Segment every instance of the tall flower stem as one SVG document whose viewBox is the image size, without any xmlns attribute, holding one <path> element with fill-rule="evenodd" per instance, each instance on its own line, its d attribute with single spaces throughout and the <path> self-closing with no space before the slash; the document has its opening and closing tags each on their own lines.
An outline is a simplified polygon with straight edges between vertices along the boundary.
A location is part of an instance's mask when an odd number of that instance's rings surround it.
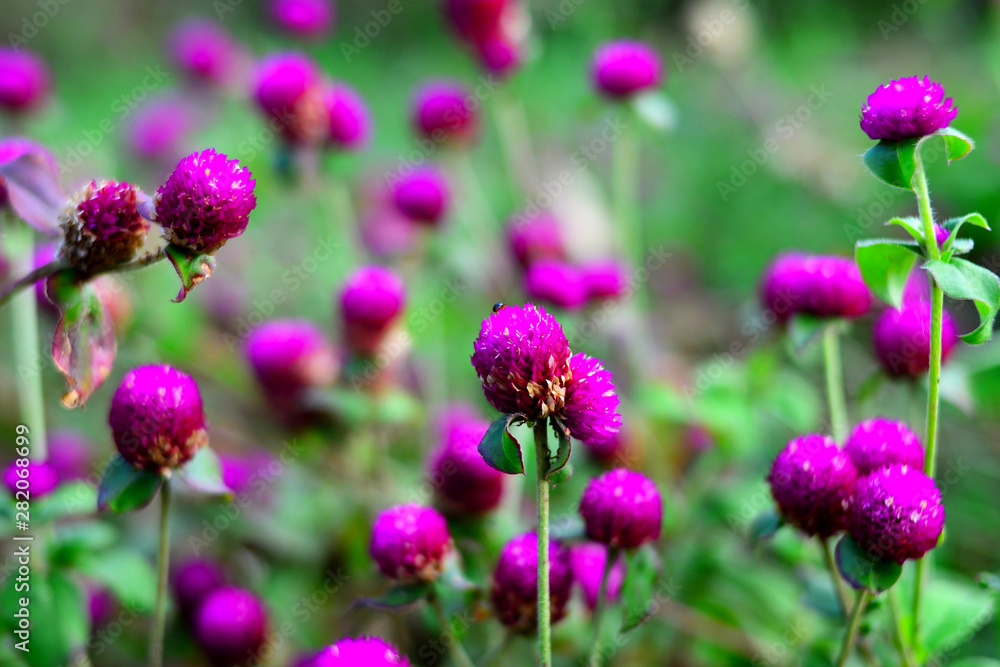
<svg viewBox="0 0 1000 667">
<path fill-rule="evenodd" d="M 857 598 L 850 616 L 847 629 L 844 636 L 838 661 L 836 662 L 837 667 L 844 667 L 847 663 L 849 656 L 852 651 L 857 638 L 862 613 L 868 601 L 869 594 L 866 590 L 862 590 L 857 593 Z"/>
<path fill-rule="evenodd" d="M 435 593 L 431 593 L 429 601 L 441 626 L 442 633 L 448 633 L 451 639 L 450 648 L 451 655 L 455 662 L 460 667 L 474 667 L 474 664 L 462 645 L 458 637 L 452 632 L 450 623 L 439 596 Z"/>
<path fill-rule="evenodd" d="M 604 609 L 606 605 L 608 584 L 613 566 L 618 559 L 619 551 L 615 548 L 609 548 L 607 552 L 605 566 L 603 571 L 597 599 L 593 614 L 594 635 L 588 662 L 589 667 L 601 667 L 601 651 Z"/>
<path fill-rule="evenodd" d="M 824 538 L 820 540 L 821 548 L 826 565 L 830 572 L 843 614 L 846 618 L 851 608 L 851 602 L 849 592 L 845 583 L 840 576 L 836 566 L 832 549 L 830 545 L 829 538 Z"/>
<path fill-rule="evenodd" d="M 161 489 L 161 504 L 159 534 L 158 569 L 158 576 L 154 620 L 150 645 L 150 667 L 161 667 L 162 663 L 165 632 L 166 604 L 169 564 L 169 517 L 171 494 L 171 481 L 168 477 L 164 482 Z"/>
<path fill-rule="evenodd" d="M 537 502 L 538 524 L 537 528 L 538 544 L 537 566 L 538 596 L 537 611 L 538 621 L 539 667 L 552 667 L 551 636 L 550 569 L 549 536 L 549 483 L 546 477 L 549 468 L 547 419 L 540 419 L 535 422 L 533 432 L 535 444 L 537 481 Z"/>
<path fill-rule="evenodd" d="M 829 324 L 824 328 L 823 339 L 823 347 L 827 394 L 832 432 L 834 438 L 841 446 L 846 439 L 848 430 L 848 421 L 839 336 L 839 327 L 835 324 Z"/>
</svg>

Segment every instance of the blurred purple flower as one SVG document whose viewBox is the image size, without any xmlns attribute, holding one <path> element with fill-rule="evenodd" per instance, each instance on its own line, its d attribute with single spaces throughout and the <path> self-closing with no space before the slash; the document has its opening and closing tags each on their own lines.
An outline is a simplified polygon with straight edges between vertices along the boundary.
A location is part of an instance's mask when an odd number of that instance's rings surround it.
<svg viewBox="0 0 1000 667">
<path fill-rule="evenodd" d="M 348 151 L 362 149 L 368 142 L 371 135 L 371 115 L 365 102 L 355 89 L 342 82 L 335 82 L 326 86 L 323 93 L 323 100 L 328 120 L 328 130 L 327 143 L 334 148 Z"/>
<path fill-rule="evenodd" d="M 382 573 L 391 579 L 406 583 L 434 581 L 443 569 L 444 559 L 453 551 L 454 547 L 445 518 L 434 509 L 411 503 L 392 507 L 382 512 L 377 518 L 373 526 L 370 547 L 371 554 Z"/>
<path fill-rule="evenodd" d="M 271 0 L 268 10 L 271 18 L 281 27 L 290 33 L 304 37 L 314 38 L 323 36 L 332 29 L 335 17 L 335 8 L 331 0 Z"/>
<path fill-rule="evenodd" d="M 446 215 L 450 207 L 450 189 L 443 171 L 431 165 L 415 168 L 409 175 L 399 177 L 392 185 L 392 194 L 394 203 L 399 211 L 416 223 L 428 225 L 438 225 Z"/>
<path fill-rule="evenodd" d="M 347 281 L 340 291 L 339 298 L 340 313 L 344 328 L 346 345 L 355 353 L 365 356 L 375 355 L 381 345 L 385 336 L 394 324 L 405 306 L 406 298 L 405 284 L 393 271 L 380 267 L 370 266 L 358 269 Z"/>
<path fill-rule="evenodd" d="M 471 142 L 476 137 L 478 121 L 474 96 L 459 83 L 451 81 L 434 81 L 421 86 L 414 99 L 412 117 L 414 128 L 417 134 L 438 144 L 450 141 L 461 143 Z"/>
<path fill-rule="evenodd" d="M 570 546 L 570 556 L 573 578 L 580 588 L 586 605 L 589 610 L 594 611 L 597 604 L 604 572 L 607 564 L 608 550 L 605 545 L 594 542 L 586 542 Z M 605 600 L 614 601 L 619 596 L 625 575 L 624 561 L 619 557 L 612 567 L 608 577 Z"/>
<path fill-rule="evenodd" d="M 181 21 L 172 29 L 168 38 L 168 49 L 171 57 L 177 67 L 195 81 L 208 82 L 219 85 L 227 85 L 234 74 L 240 59 L 240 46 L 227 30 L 216 22 L 200 18 L 189 18 Z"/>
<path fill-rule="evenodd" d="M 663 74 L 660 59 L 656 52 L 648 45 L 637 41 L 622 40 L 605 43 L 598 47 L 593 56 L 591 72 L 593 83 L 600 93 L 615 99 L 626 98 L 659 85 Z"/>
<path fill-rule="evenodd" d="M 587 296 L 587 287 L 579 270 L 571 264 L 555 259 L 539 259 L 530 265 L 526 271 L 524 279 L 525 291 L 530 300 L 547 303 L 564 309 L 573 310 L 580 308 L 585 303 Z"/>
<path fill-rule="evenodd" d="M 604 473 L 591 481 L 583 492 L 579 508 L 589 538 L 613 548 L 634 549 L 659 537 L 662 523 L 662 500 L 654 482 L 640 473 L 621 468 Z"/>
<path fill-rule="evenodd" d="M 43 60 L 33 52 L 23 49 L 0 47 L 0 108 L 10 112 L 25 112 L 40 105 L 48 93 L 50 76 L 47 66 Z"/>
<path fill-rule="evenodd" d="M 491 597 L 492 605 L 499 621 L 512 631 L 524 634 L 532 633 L 537 626 L 538 571 L 538 536 L 534 531 L 514 537 L 503 547 L 494 570 Z M 550 567 L 550 612 L 553 625 L 565 616 L 573 580 L 569 549 L 551 539 L 549 545 Z"/>
</svg>

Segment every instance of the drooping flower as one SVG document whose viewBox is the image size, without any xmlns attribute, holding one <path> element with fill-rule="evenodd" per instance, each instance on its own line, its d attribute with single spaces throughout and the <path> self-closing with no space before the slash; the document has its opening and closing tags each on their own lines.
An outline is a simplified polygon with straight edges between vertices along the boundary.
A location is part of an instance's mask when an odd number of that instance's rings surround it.
<svg viewBox="0 0 1000 667">
<path fill-rule="evenodd" d="M 513 632 L 528 634 L 534 631 L 537 626 L 538 616 L 537 606 L 538 590 L 538 535 L 532 531 L 512 538 L 503 548 L 494 571 L 491 592 L 492 605 L 499 621 Z M 573 580 L 569 549 L 553 539 L 549 541 L 550 578 L 549 582 L 551 623 L 556 623 L 565 616 Z"/>
<path fill-rule="evenodd" d="M 614 99 L 623 99 L 659 85 L 662 77 L 662 67 L 659 57 L 651 47 L 641 42 L 624 40 L 605 43 L 596 50 L 593 57 L 591 73 L 594 85 L 600 93 Z"/>
<path fill-rule="evenodd" d="M 582 307 L 587 298 L 587 286 L 580 271 L 574 265 L 555 259 L 540 259 L 529 266 L 526 270 L 524 280 L 525 292 L 531 300 L 548 303 L 564 309 L 573 310 Z"/>
<path fill-rule="evenodd" d="M 888 465 L 905 464 L 920 471 L 924 466 L 925 452 L 919 438 L 903 422 L 881 418 L 871 418 L 863 421 L 856 425 L 844 445 L 844 450 L 851 459 L 860 475 L 864 475 Z"/>
<path fill-rule="evenodd" d="M 459 83 L 450 81 L 438 81 L 425 84 L 416 94 L 413 105 L 412 120 L 415 131 L 421 136 L 438 144 L 453 141 L 459 143 L 467 143 L 475 137 L 478 124 L 478 119 L 474 103 L 475 97 Z"/>
<path fill-rule="evenodd" d="M 848 258 L 832 256 L 809 256 L 796 253 L 790 253 L 778 256 L 765 271 L 760 288 L 760 295 L 763 307 L 772 312 L 779 321 L 784 321 L 796 313 L 804 313 L 825 317 L 839 317 L 854 318 L 865 314 L 871 306 L 871 294 L 861 277 L 860 271 L 854 261 Z"/>
<path fill-rule="evenodd" d="M 335 9 L 333 3 L 329 0 L 271 0 L 269 7 L 270 16 L 277 24 L 290 33 L 304 37 L 312 38 L 321 36 L 329 32 L 333 25 L 335 16 Z"/>
<path fill-rule="evenodd" d="M 639 473 L 622 468 L 618 468 L 604 473 L 590 482 L 582 495 L 579 508 L 589 538 L 611 547 L 633 549 L 659 537 L 662 523 L 662 499 L 653 481 Z"/>
<path fill-rule="evenodd" d="M 168 50 L 175 65 L 194 81 L 224 85 L 228 84 L 235 73 L 240 61 L 240 47 L 234 38 L 219 23 L 201 18 L 190 18 L 181 21 L 173 28 L 168 38 Z"/>
<path fill-rule="evenodd" d="M 573 578 L 580 588 L 586 605 L 592 612 L 596 608 L 603 576 L 606 567 L 608 555 L 608 548 L 603 544 L 592 542 L 587 542 L 573 545 L 570 549 L 570 556 Z M 605 600 L 612 601 L 617 600 L 624 580 L 625 570 L 623 561 L 619 558 L 612 566 L 608 578 L 605 595 Z"/>
<path fill-rule="evenodd" d="M 524 218 L 516 217 L 509 222 L 507 228 L 507 240 L 512 253 L 522 268 L 526 268 L 536 260 L 547 258 L 561 260 L 566 258 L 566 253 L 559 222 L 553 216 L 547 215 Z"/>
<path fill-rule="evenodd" d="M 292 144 L 316 145 L 325 140 L 329 133 L 329 120 L 327 116 L 327 108 L 324 102 L 322 80 L 318 69 L 311 59 L 297 53 L 278 53 L 265 58 L 257 68 L 254 89 L 255 98 L 262 112 L 276 123 L 286 141 Z"/>
<path fill-rule="evenodd" d="M 151 223 L 140 215 L 137 202 L 141 194 L 137 188 L 129 183 L 110 180 L 99 183 L 92 181 L 72 196 L 68 204 L 58 218 L 64 235 L 59 254 L 72 265 L 84 273 L 91 274 L 112 268 L 129 262 L 143 245 Z"/>
<path fill-rule="evenodd" d="M 928 371 L 930 363 L 930 331 L 931 309 L 927 301 L 920 299 L 904 300 L 900 309 L 888 308 L 878 317 L 873 326 L 873 340 L 876 354 L 884 370 L 891 375 L 920 378 Z M 941 359 L 943 364 L 950 356 L 959 341 L 957 327 L 950 313 L 942 311 L 942 324 Z"/>
<path fill-rule="evenodd" d="M 434 509 L 410 503 L 392 507 L 382 512 L 377 518 L 373 526 L 370 550 L 372 556 L 381 571 L 391 579 L 407 583 L 432 581 L 437 578 L 443 567 L 445 557 L 451 553 L 454 547 L 445 518 Z"/>
<path fill-rule="evenodd" d="M 58 486 L 60 479 L 57 468 L 49 462 L 30 461 L 27 466 L 19 466 L 16 461 L 8 466 L 4 472 L 3 477 L 4 483 L 12 494 L 21 491 L 27 491 L 31 499 L 39 499 L 48 495 Z"/>
<path fill-rule="evenodd" d="M 195 636 L 199 644 L 213 662 L 221 665 L 242 664 L 248 657 L 261 649 L 267 639 L 268 617 L 264 603 L 252 592 L 234 587 L 224 587 L 213 592 L 201 603 L 196 615 L 194 625 Z"/>
<path fill-rule="evenodd" d="M 29 50 L 0 47 L 0 108 L 10 112 L 26 112 L 38 106 L 47 97 L 49 86 L 49 73 L 47 65 L 39 56 Z"/>
<path fill-rule="evenodd" d="M 344 638 L 321 651 L 308 663 L 306 667 L 409 667 L 410 663 L 405 655 L 391 644 L 377 637 Z"/>
<path fill-rule="evenodd" d="M 870 95 L 863 106 L 860 121 L 861 128 L 872 140 L 899 141 L 903 139 L 925 136 L 948 126 L 957 115 L 958 109 L 954 107 L 952 98 L 946 98 L 943 86 L 926 76 L 922 79 L 916 76 L 902 78 L 880 86 Z"/>
<path fill-rule="evenodd" d="M 328 145 L 337 149 L 349 151 L 361 149 L 368 143 L 371 135 L 371 117 L 366 103 L 356 90 L 342 82 L 335 82 L 325 87 L 322 97 L 328 121 L 328 132 L 326 140 Z"/>
<path fill-rule="evenodd" d="M 503 494 L 505 475 L 487 464 L 478 452 L 478 446 L 490 424 L 463 410 L 454 408 L 447 412 L 442 421 L 441 443 L 430 458 L 429 471 L 429 480 L 435 491 L 435 504 L 447 514 L 466 515 L 481 515 L 494 509 L 499 505 Z"/>
<path fill-rule="evenodd" d="M 450 188 L 443 172 L 434 166 L 424 166 L 416 169 L 411 173 L 398 179 L 392 186 L 392 196 L 397 209 L 416 223 L 428 225 L 438 225 L 447 213 L 450 206 Z"/>
<path fill-rule="evenodd" d="M 359 269 L 350 277 L 340 292 L 339 299 L 340 312 L 345 334 L 345 342 L 352 351 L 363 356 L 371 356 L 377 352 L 385 336 L 394 324 L 405 306 L 406 297 L 405 286 L 401 279 L 391 270 L 372 266 Z"/>
</svg>

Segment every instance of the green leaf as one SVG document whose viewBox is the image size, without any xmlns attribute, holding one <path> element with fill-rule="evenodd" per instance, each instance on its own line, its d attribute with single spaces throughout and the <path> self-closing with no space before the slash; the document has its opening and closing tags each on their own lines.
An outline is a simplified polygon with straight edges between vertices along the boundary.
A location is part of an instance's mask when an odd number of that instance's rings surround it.
<svg viewBox="0 0 1000 667">
<path fill-rule="evenodd" d="M 626 576 L 623 584 L 621 596 L 623 608 L 623 621 L 621 632 L 627 632 L 648 620 L 651 614 L 651 605 L 655 585 L 659 575 L 659 561 L 655 551 L 649 544 L 626 554 Z"/>
<path fill-rule="evenodd" d="M 136 468 L 124 460 L 120 455 L 116 455 L 108 465 L 104 473 L 98 493 L 97 508 L 101 511 L 110 510 L 117 513 L 132 511 L 147 506 L 156 494 L 164 480 L 161 475 Z"/>
<path fill-rule="evenodd" d="M 787 335 L 797 354 L 801 354 L 815 342 L 820 339 L 826 326 L 831 324 L 830 319 L 804 313 L 796 313 L 790 318 L 787 330 Z"/>
<path fill-rule="evenodd" d="M 929 655 L 941 654 L 952 650 L 968 642 L 978 632 L 990 623 L 997 611 L 995 595 L 971 582 L 942 576 L 937 576 L 927 581 L 924 592 L 925 609 L 935 611 L 921 617 L 921 644 Z"/>
<path fill-rule="evenodd" d="M 636 96 L 631 100 L 631 104 L 639 119 L 652 129 L 659 132 L 666 132 L 674 128 L 677 124 L 678 115 L 677 108 L 661 90 L 654 90 Z"/>
<path fill-rule="evenodd" d="M 963 133 L 950 127 L 946 127 L 935 132 L 924 139 L 935 136 L 939 136 L 944 140 L 946 156 L 946 159 L 949 164 L 953 161 L 964 157 L 974 148 L 974 144 L 973 140 Z"/>
<path fill-rule="evenodd" d="M 35 510 L 42 520 L 49 521 L 72 516 L 88 515 L 93 512 L 98 499 L 97 490 L 87 482 L 77 480 L 59 486 L 53 493 L 38 501 Z"/>
<path fill-rule="evenodd" d="M 972 213 L 959 217 L 951 218 L 942 223 L 943 227 L 950 232 L 949 236 L 946 240 L 942 247 L 942 253 L 949 258 L 954 254 L 965 254 L 972 249 L 972 241 L 969 239 L 962 239 L 958 238 L 959 231 L 964 224 L 970 224 L 987 230 L 991 230 L 985 218 L 980 213 Z"/>
<path fill-rule="evenodd" d="M 895 142 L 882 140 L 868 150 L 863 157 L 864 163 L 875 176 L 887 184 L 904 189 L 912 190 L 911 180 L 915 172 L 915 153 L 918 140 L 914 138 Z"/>
<path fill-rule="evenodd" d="M 108 548 L 114 544 L 118 538 L 118 531 L 106 522 L 89 521 L 85 522 L 70 523 L 60 526 L 54 535 L 50 553 L 50 561 L 54 566 L 72 568 L 81 560 L 96 552 Z"/>
<path fill-rule="evenodd" d="M 569 463 L 555 471 L 547 474 L 546 478 L 553 487 L 565 482 L 572 478 L 573 470 L 573 465 Z"/>
<path fill-rule="evenodd" d="M 26 581 L 17 577 L 9 577 L 0 598 L 1 623 L 5 624 L 14 642 L 20 642 L 27 638 L 29 651 L 21 654 L 24 661 L 31 667 L 48 667 L 67 664 L 74 653 L 85 646 L 89 630 L 89 610 L 85 605 L 85 599 L 79 587 L 64 573 L 55 570 L 46 577 L 37 566 L 30 573 Z M 23 598 L 29 600 L 30 637 L 17 636 L 18 620 L 15 615 L 22 606 L 20 602 Z"/>
<path fill-rule="evenodd" d="M 982 572 L 977 577 L 978 584 L 983 588 L 994 593 L 1000 593 L 1000 575 L 989 572 Z"/>
<path fill-rule="evenodd" d="M 91 553 L 77 564 L 78 571 L 106 587 L 126 606 L 139 613 L 149 612 L 154 608 L 157 580 L 157 575 L 151 564 L 136 552 L 123 549 L 117 549 L 98 553 Z"/>
<path fill-rule="evenodd" d="M 430 583 L 419 583 L 415 584 L 402 584 L 394 586 L 381 596 L 375 597 L 360 597 L 351 604 L 352 608 L 366 607 L 380 611 L 400 612 L 409 610 L 413 608 L 427 597 L 431 590 Z"/>
<path fill-rule="evenodd" d="M 215 451 L 206 445 L 201 448 L 191 460 L 178 470 L 179 477 L 188 485 L 199 492 L 209 495 L 222 497 L 228 501 L 233 498 L 233 491 L 224 483 L 221 462 Z"/>
<path fill-rule="evenodd" d="M 895 225 L 902 226 L 918 243 L 922 243 L 924 239 L 923 224 L 919 218 L 915 217 L 905 217 L 901 218 L 897 217 L 889 220 L 885 225 Z"/>
<path fill-rule="evenodd" d="M 938 286 L 950 297 L 956 299 L 973 301 L 980 316 L 980 325 L 974 330 L 961 336 L 964 341 L 971 344 L 983 344 L 991 338 L 993 323 L 1000 305 L 1000 284 L 996 275 L 991 271 L 961 258 L 953 258 L 949 261 L 932 260 L 925 263 L 924 268 L 930 272 Z"/>
<path fill-rule="evenodd" d="M 69 573 L 62 570 L 52 570 L 49 578 L 56 610 L 56 618 L 58 629 L 65 644 L 71 651 L 75 651 L 85 646 L 90 633 L 90 625 L 89 602 L 82 589 L 71 577 Z"/>
<path fill-rule="evenodd" d="M 856 258 L 863 280 L 876 296 L 893 307 L 899 309 L 907 279 L 912 268 L 918 257 L 918 246 L 916 242 L 908 242 L 876 239 L 857 242 L 856 251 Z"/>
<path fill-rule="evenodd" d="M 772 538 L 784 524 L 784 520 L 776 510 L 768 510 L 756 516 L 750 525 L 748 532 L 748 536 L 753 546 L 756 547 L 764 540 Z"/>
<path fill-rule="evenodd" d="M 182 302 L 194 287 L 209 277 L 215 268 L 215 259 L 212 255 L 198 253 L 170 243 L 165 249 L 165 253 L 181 280 L 182 286 L 177 295 L 173 300 L 176 304 Z"/>
<path fill-rule="evenodd" d="M 517 423 L 525 423 L 523 415 L 508 415 L 504 414 L 497 418 L 490 426 L 478 446 L 478 450 L 487 464 L 496 469 L 507 474 L 524 474 L 524 468 L 520 443 L 509 433 L 509 427 Z"/>
<path fill-rule="evenodd" d="M 570 456 L 571 448 L 569 431 L 555 416 L 551 420 L 551 425 L 556 437 L 556 451 L 552 451 L 551 444 L 548 444 L 549 460 L 549 466 L 545 476 L 552 484 L 557 484 L 568 479 L 572 472 L 571 465 L 567 473 L 562 472 L 567 469 Z M 558 476 L 558 480 L 553 477 Z"/>
<path fill-rule="evenodd" d="M 899 578 L 902 572 L 902 566 L 894 561 L 876 560 L 871 559 L 851 536 L 846 535 L 838 543 L 835 550 L 835 557 L 838 570 L 847 582 L 856 589 L 865 589 L 872 593 L 877 594 L 889 589 Z"/>
<path fill-rule="evenodd" d="M 984 657 L 970 657 L 958 660 L 958 661 L 949 663 L 950 667 L 1000 667 L 1000 661 Z"/>
</svg>

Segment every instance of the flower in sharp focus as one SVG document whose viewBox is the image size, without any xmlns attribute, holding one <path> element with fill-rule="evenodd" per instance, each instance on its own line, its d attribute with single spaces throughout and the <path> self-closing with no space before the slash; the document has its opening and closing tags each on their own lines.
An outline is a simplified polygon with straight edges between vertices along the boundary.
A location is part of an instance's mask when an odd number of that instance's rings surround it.
<svg viewBox="0 0 1000 667">
<path fill-rule="evenodd" d="M 435 581 L 443 568 L 445 558 L 452 552 L 454 547 L 445 518 L 434 509 L 411 503 L 392 507 L 382 512 L 373 524 L 370 553 L 380 569 L 388 578 L 406 583 Z"/>
<path fill-rule="evenodd" d="M 574 545 L 570 547 L 570 556 L 573 578 L 580 588 L 586 605 L 589 610 L 594 611 L 597 603 L 608 556 L 608 548 L 602 544 L 591 542 L 587 542 Z M 612 566 L 609 573 L 606 591 L 606 600 L 613 601 L 617 599 L 624 580 L 625 570 L 623 561 L 620 557 Z"/>
<path fill-rule="evenodd" d="M 286 141 L 292 144 L 316 145 L 325 140 L 329 132 L 329 121 L 323 97 L 321 76 L 315 64 L 306 56 L 296 53 L 282 53 L 269 56 L 260 63 L 256 71 L 254 93 L 258 106 L 265 115 L 277 122 Z"/>
<path fill-rule="evenodd" d="M 271 0 L 269 7 L 269 13 L 272 19 L 287 32 L 304 37 L 319 37 L 329 32 L 333 25 L 335 17 L 335 9 L 333 3 L 329 0 Z"/>
<path fill-rule="evenodd" d="M 204 600 L 198 609 L 194 621 L 194 632 L 198 643 L 208 656 L 213 664 L 222 667 L 244 664 L 247 656 L 258 652 L 264 645 L 267 639 L 268 615 L 263 603 L 256 595 L 249 591 L 234 587 L 224 587 L 213 592 Z"/>
<path fill-rule="evenodd" d="M 181 160 L 176 169 L 158 190 L 155 199 L 156 220 L 162 225 L 164 238 L 169 242 L 196 252 L 212 254 L 229 240 L 242 235 L 248 223 L 250 212 L 256 207 L 257 201 L 254 191 L 256 183 L 249 169 L 240 166 L 237 160 L 229 160 L 225 154 L 218 153 L 213 148 L 194 153 Z"/>
<path fill-rule="evenodd" d="M 430 458 L 429 477 L 435 491 L 435 503 L 444 513 L 465 516 L 478 516 L 495 509 L 501 501 L 505 482 L 505 475 L 487 464 L 478 452 L 478 446 L 490 424 L 460 409 L 453 408 L 442 418 L 441 443 Z"/>
<path fill-rule="evenodd" d="M 24 112 L 38 106 L 46 97 L 49 89 L 49 71 L 44 61 L 34 53 L 20 48 L 0 48 L 0 108 L 12 112 Z"/>
<path fill-rule="evenodd" d="M 438 81 L 426 84 L 418 90 L 413 103 L 412 120 L 415 131 L 421 136 L 438 144 L 453 141 L 466 144 L 476 136 L 478 120 L 473 100 L 476 98 L 459 83 L 448 81 Z"/>
<path fill-rule="evenodd" d="M 852 460 L 859 474 L 864 475 L 888 465 L 905 464 L 917 470 L 924 469 L 925 452 L 919 438 L 903 422 L 881 418 L 871 418 L 863 421 L 856 425 L 844 445 L 844 450 Z"/>
<path fill-rule="evenodd" d="M 784 519 L 810 536 L 828 537 L 843 529 L 858 473 L 849 456 L 828 436 L 810 434 L 793 439 L 776 457 L 768 477 L 772 494 Z"/>
<path fill-rule="evenodd" d="M 931 310 L 929 302 L 921 299 L 904 299 L 900 309 L 888 308 L 878 317 L 873 326 L 873 341 L 876 354 L 884 370 L 890 375 L 915 378 L 921 377 L 928 371 L 930 363 L 930 330 Z M 946 362 L 959 341 L 958 331 L 954 319 L 946 310 L 942 312 L 942 364 Z"/>
<path fill-rule="evenodd" d="M 27 491 L 31 499 L 39 499 L 51 493 L 59 484 L 60 478 L 57 468 L 49 462 L 30 461 L 27 466 L 18 466 L 16 462 L 10 464 L 3 473 L 3 481 L 13 495 L 20 491 Z"/>
<path fill-rule="evenodd" d="M 92 181 L 72 196 L 68 204 L 59 216 L 60 225 L 63 231 L 63 241 L 59 251 L 62 258 L 84 273 L 91 274 L 116 267 L 129 262 L 143 245 L 150 226 L 149 222 L 139 214 L 138 206 L 139 190 L 131 184 L 110 180 L 99 183 Z"/>
<path fill-rule="evenodd" d="M 861 128 L 872 140 L 899 141 L 905 139 L 925 136 L 947 127 L 957 115 L 958 109 L 954 107 L 952 98 L 946 98 L 943 86 L 926 76 L 921 80 L 917 75 L 892 81 L 879 87 L 869 96 L 862 108 L 860 123 Z"/>
<path fill-rule="evenodd" d="M 363 148 L 369 141 L 372 129 L 371 115 L 365 102 L 358 92 L 343 82 L 335 82 L 325 87 L 322 96 L 328 122 L 327 144 L 336 149 L 349 151 Z"/>
<path fill-rule="evenodd" d="M 849 532 L 871 558 L 901 563 L 908 559 L 919 559 L 937 544 L 944 526 L 945 516 L 940 493 L 933 480 L 918 470 L 904 464 L 895 464 L 880 469 L 858 480 L 853 502 L 847 521 Z"/>
<path fill-rule="evenodd" d="M 494 571 L 491 592 L 491 603 L 499 621 L 512 631 L 525 634 L 533 632 L 537 626 L 538 571 L 538 537 L 536 533 L 530 532 L 512 538 L 502 549 Z M 549 541 L 550 571 L 550 611 L 552 624 L 556 623 L 565 616 L 573 580 L 569 549 L 553 539 Z"/>
<path fill-rule="evenodd" d="M 306 667 L 409 667 L 410 663 L 407 658 L 394 646 L 378 637 L 367 636 L 358 638 L 345 638 L 319 652 L 310 662 L 306 663 Z"/>
<path fill-rule="evenodd" d="M 168 38 L 168 50 L 175 65 L 190 78 L 196 81 L 212 83 L 222 85 L 229 83 L 239 64 L 240 57 L 240 47 L 234 38 L 217 22 L 199 18 L 184 19 L 173 28 Z"/>
<path fill-rule="evenodd" d="M 854 318 L 865 314 L 870 308 L 872 299 L 871 294 L 861 277 L 860 271 L 852 259 L 833 256 L 811 256 L 794 253 L 788 253 L 777 257 L 766 269 L 760 287 L 760 295 L 763 307 L 774 313 L 779 321 L 785 321 L 792 315 L 799 312 L 824 317 L 839 317 Z"/>
<path fill-rule="evenodd" d="M 118 452 L 131 465 L 148 471 L 159 472 L 181 466 L 193 457 L 207 442 L 207 425 L 197 384 L 191 377 L 165 364 L 143 366 L 133 369 L 126 374 L 112 399 L 109 415 L 109 422 Z"/>
<path fill-rule="evenodd" d="M 570 379 L 566 385 L 566 399 L 562 420 L 573 436 L 586 444 L 599 444 L 605 442 L 618 433 L 622 422 L 621 417 L 617 412 L 619 401 L 611 372 L 603 368 L 599 360 L 578 352 L 569 359 Z"/>
<path fill-rule="evenodd" d="M 397 320 L 406 304 L 406 292 L 404 283 L 395 273 L 388 269 L 373 266 L 360 268 L 350 277 L 341 290 L 339 296 L 340 315 L 343 323 L 346 343 L 351 351 L 364 356 L 371 356 L 377 353 L 386 335 Z"/>
<path fill-rule="evenodd" d="M 604 473 L 590 482 L 584 491 L 579 506 L 580 513 L 584 520 L 587 536 L 610 547 L 633 549 L 659 537 L 662 523 L 662 499 L 653 481 L 639 473 L 622 468 L 618 468 Z"/>
<path fill-rule="evenodd" d="M 392 195 L 396 208 L 414 222 L 427 225 L 437 225 L 446 215 L 450 206 L 450 188 L 443 172 L 437 168 L 430 165 L 414 169 L 409 175 L 401 177 L 392 185 Z"/>
<path fill-rule="evenodd" d="M 599 92 L 613 99 L 623 99 L 659 85 L 663 75 L 662 66 L 658 54 L 648 45 L 640 42 L 624 40 L 605 43 L 595 51 L 592 62 L 591 75 L 595 86 Z"/>
</svg>

